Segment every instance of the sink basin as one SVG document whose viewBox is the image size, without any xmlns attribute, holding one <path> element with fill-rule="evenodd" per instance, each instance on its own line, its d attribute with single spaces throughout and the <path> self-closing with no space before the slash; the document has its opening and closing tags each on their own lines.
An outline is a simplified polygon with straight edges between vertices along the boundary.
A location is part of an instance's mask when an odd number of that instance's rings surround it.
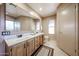
<svg viewBox="0 0 79 59">
<path fill-rule="evenodd" d="M 26 33 L 24 34 L 12 35 L 4 36 L 5 41 L 7 38 L 7 40 L 11 40 L 16 39 L 14 40 L 19 40 L 23 38 L 28 38 L 34 36 L 32 35 L 36 35 L 33 33 L 29 33 L 31 34 Z"/>
<path fill-rule="evenodd" d="M 3 39 L 13 39 L 18 37 L 15 35 L 8 35 L 3 37 L 5 38 Z"/>
</svg>

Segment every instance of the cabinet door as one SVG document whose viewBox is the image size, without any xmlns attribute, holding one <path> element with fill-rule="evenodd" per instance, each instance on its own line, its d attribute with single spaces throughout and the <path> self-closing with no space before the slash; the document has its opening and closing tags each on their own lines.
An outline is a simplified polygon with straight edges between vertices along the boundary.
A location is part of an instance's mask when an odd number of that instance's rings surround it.
<svg viewBox="0 0 79 59">
<path fill-rule="evenodd" d="M 59 36 L 57 40 L 58 40 L 58 44 L 60 48 L 64 50 L 64 51 L 70 55 L 75 55 L 75 48 L 76 44 L 75 46 L 76 41 L 75 43 L 76 39 L 75 41 L 76 37 L 75 39 L 76 35 L 76 31 L 75 33 L 76 29 L 75 31 L 76 27 L 76 11 L 75 4 L 62 4 L 58 10 L 57 14 L 57 18 L 59 29 L 59 35 L 57 36 Z"/>
<path fill-rule="evenodd" d="M 30 43 L 31 55 L 34 51 L 34 38 Z"/>
<path fill-rule="evenodd" d="M 16 50 L 17 52 L 16 47 L 11 47 L 9 50 L 9 56 L 17 56 Z"/>
<path fill-rule="evenodd" d="M 9 55 L 14 56 L 23 56 L 27 53 L 24 52 L 26 52 L 25 48 L 26 50 L 25 46 L 26 45 L 22 43 L 22 45 L 20 42 L 19 44 L 14 46 L 10 48 L 10 51 Z"/>
<path fill-rule="evenodd" d="M 31 43 L 27 42 L 27 56 L 30 56 L 31 54 L 30 44 Z"/>
<path fill-rule="evenodd" d="M 43 45 L 43 36 L 39 36 L 39 45 Z"/>
<path fill-rule="evenodd" d="M 23 56 L 25 51 L 24 44 L 22 44 L 16 47 L 17 52 L 16 50 L 17 56 Z"/>
<path fill-rule="evenodd" d="M 35 40 L 35 51 L 39 46 L 39 37 L 36 37 Z"/>
<path fill-rule="evenodd" d="M 27 56 L 31 56 L 34 51 L 34 39 L 31 39 L 27 41 Z"/>
</svg>

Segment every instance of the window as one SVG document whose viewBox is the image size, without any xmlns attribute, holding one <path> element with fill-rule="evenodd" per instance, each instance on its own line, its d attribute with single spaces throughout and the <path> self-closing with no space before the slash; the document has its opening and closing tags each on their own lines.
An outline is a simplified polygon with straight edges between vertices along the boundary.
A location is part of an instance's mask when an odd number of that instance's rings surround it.
<svg viewBox="0 0 79 59">
<path fill-rule="evenodd" d="M 14 23 L 15 22 L 11 21 L 6 20 L 6 30 L 14 30 Z"/>
<path fill-rule="evenodd" d="M 49 20 L 48 25 L 48 33 L 51 34 L 55 34 L 55 21 L 53 20 Z"/>
</svg>

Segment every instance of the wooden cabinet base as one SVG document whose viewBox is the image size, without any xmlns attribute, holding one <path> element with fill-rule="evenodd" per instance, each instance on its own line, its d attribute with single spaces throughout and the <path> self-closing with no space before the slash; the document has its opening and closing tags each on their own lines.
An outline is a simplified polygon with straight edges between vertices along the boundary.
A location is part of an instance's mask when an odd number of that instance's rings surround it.
<svg viewBox="0 0 79 59">
<path fill-rule="evenodd" d="M 28 40 L 24 42 L 22 42 L 10 47 L 7 46 L 7 43 L 5 47 L 6 48 L 5 52 L 6 54 L 6 56 L 31 56 L 42 44 L 43 46 L 43 35 L 39 35 L 41 36 L 38 36 L 34 38 Z M 27 38 L 26 37 L 26 39 L 27 39 Z"/>
</svg>

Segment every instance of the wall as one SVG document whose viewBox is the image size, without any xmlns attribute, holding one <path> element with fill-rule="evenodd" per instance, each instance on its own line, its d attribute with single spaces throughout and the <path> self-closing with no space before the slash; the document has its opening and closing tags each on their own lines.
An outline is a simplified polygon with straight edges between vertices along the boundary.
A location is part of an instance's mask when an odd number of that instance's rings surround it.
<svg viewBox="0 0 79 59">
<path fill-rule="evenodd" d="M 56 16 L 53 16 L 45 18 L 42 20 L 42 29 L 45 35 L 48 36 L 50 37 L 48 38 L 55 40 L 55 34 L 49 34 L 48 31 L 48 21 L 51 19 L 56 21 Z"/>
<path fill-rule="evenodd" d="M 1 33 L 4 29 L 4 27 L 5 23 L 4 25 L 5 21 L 4 22 L 5 18 L 5 13 L 4 15 L 5 10 L 5 6 L 6 5 L 2 4 L 0 6 L 0 55 L 4 55 L 5 51 L 5 46 L 4 42 L 3 37 L 1 34 Z"/>
</svg>

